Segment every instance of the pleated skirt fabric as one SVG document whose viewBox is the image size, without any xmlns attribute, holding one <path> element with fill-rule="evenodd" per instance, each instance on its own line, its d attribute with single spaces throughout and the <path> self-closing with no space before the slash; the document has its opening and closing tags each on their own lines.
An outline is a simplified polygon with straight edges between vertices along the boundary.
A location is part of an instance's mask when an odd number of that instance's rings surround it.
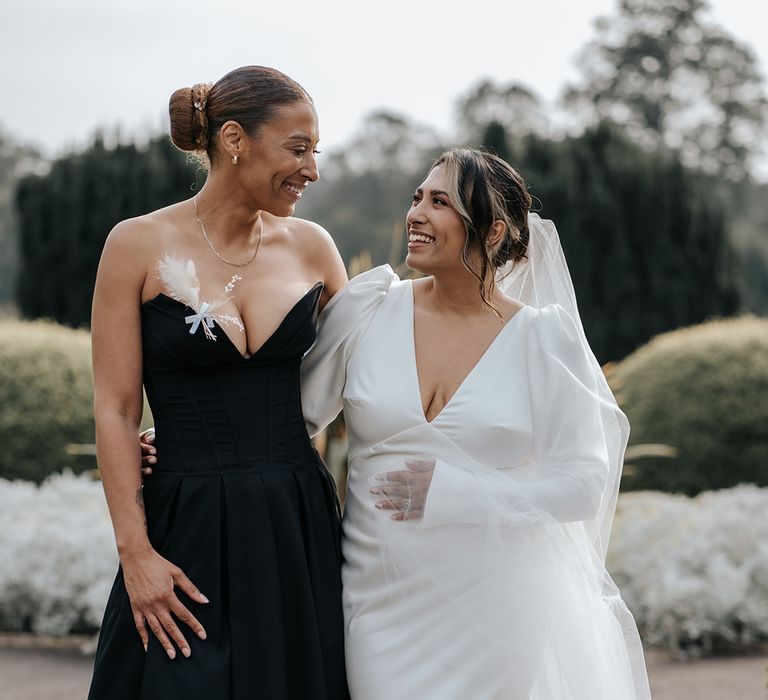
<svg viewBox="0 0 768 700">
<path fill-rule="evenodd" d="M 89 700 L 343 700 L 348 697 L 344 664 L 344 643 L 340 573 L 340 523 L 335 491 L 326 468 L 318 458 L 291 465 L 237 465 L 209 472 L 183 473 L 156 473 L 145 482 L 144 494 L 150 541 L 160 554 L 181 568 L 210 601 L 207 605 L 196 603 L 177 590 L 177 595 L 206 628 L 207 640 L 200 640 L 190 629 L 180 625 L 192 650 L 190 659 L 179 653 L 172 661 L 152 633 L 146 653 L 135 628 L 121 570 L 114 581 L 101 631 Z"/>
</svg>

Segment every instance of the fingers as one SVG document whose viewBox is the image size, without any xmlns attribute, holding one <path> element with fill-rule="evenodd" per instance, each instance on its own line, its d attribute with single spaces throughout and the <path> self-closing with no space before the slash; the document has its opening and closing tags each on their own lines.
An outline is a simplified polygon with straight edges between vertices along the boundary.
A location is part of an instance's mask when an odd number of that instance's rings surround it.
<svg viewBox="0 0 768 700">
<path fill-rule="evenodd" d="M 417 472 L 426 473 L 434 471 L 436 464 L 435 459 L 423 460 L 414 460 L 405 461 L 407 470 L 392 471 L 376 474 L 373 478 L 373 482 L 407 482 L 412 476 L 412 472 Z"/>
<path fill-rule="evenodd" d="M 202 625 L 188 609 L 179 601 L 172 606 L 172 611 L 179 621 L 185 624 L 193 630 L 201 640 L 205 640 L 207 636 L 206 632 Z"/>
<path fill-rule="evenodd" d="M 398 498 L 399 499 L 388 499 L 375 502 L 375 507 L 379 509 L 388 510 L 402 510 L 402 499 Z"/>
<path fill-rule="evenodd" d="M 397 511 L 391 515 L 391 519 L 396 521 L 413 520 L 420 520 L 423 516 L 423 507 L 412 507 L 408 510 L 404 510 L 402 499 L 395 499 L 379 501 L 375 504 L 377 509 Z"/>
<path fill-rule="evenodd" d="M 371 487 L 369 490 L 370 494 L 378 495 L 380 494 L 390 498 L 401 497 L 407 497 L 411 495 L 412 489 L 409 485 L 402 483 L 389 483 L 385 485 L 383 484 Z"/>
<path fill-rule="evenodd" d="M 406 513 L 407 512 L 400 512 L 392 514 L 391 519 L 396 521 L 413 520 L 419 520 L 423 518 L 423 510 L 419 509 L 412 509 Z"/>
<path fill-rule="evenodd" d="M 171 612 L 182 622 L 187 625 L 203 640 L 207 639 L 207 634 L 203 626 L 191 612 L 173 595 L 173 600 L 169 601 L 169 609 L 161 609 L 143 614 L 138 611 L 134 611 L 134 621 L 146 651 L 148 647 L 149 637 L 148 639 L 147 624 L 163 647 L 170 659 L 175 659 L 176 655 L 175 643 L 185 657 L 191 657 L 191 649 Z"/>
<path fill-rule="evenodd" d="M 205 604 L 209 603 L 208 598 L 199 591 L 199 590 L 185 574 L 181 569 L 176 568 L 173 574 L 174 584 L 194 601 Z"/>
<path fill-rule="evenodd" d="M 157 462 L 156 451 L 155 447 L 142 442 L 141 444 L 142 460 L 142 465 L 145 469 L 149 467 Z"/>
<path fill-rule="evenodd" d="M 175 659 L 176 655 L 176 651 L 162 623 L 154 613 L 147 613 L 146 618 L 150 628 L 165 650 L 170 659 Z M 184 640 L 184 644 L 186 647 L 186 643 Z"/>
<path fill-rule="evenodd" d="M 424 501 L 413 499 L 406 505 L 403 498 L 397 498 L 395 499 L 386 499 L 376 502 L 375 507 L 381 510 L 391 510 L 398 511 L 398 515 L 408 516 L 415 513 L 423 514 Z M 413 519 L 406 516 L 406 518 L 394 518 L 397 519 Z"/>
<path fill-rule="evenodd" d="M 151 465 L 156 464 L 157 460 L 157 451 L 154 446 L 155 438 L 155 430 L 151 428 L 139 434 L 142 457 L 142 474 L 147 475 L 152 474 Z"/>
<path fill-rule="evenodd" d="M 191 650 L 184 636 L 169 611 L 159 613 L 158 618 L 165 632 L 176 644 L 184 656 L 188 658 L 191 654 Z M 174 654 L 171 658 L 175 657 L 175 649 Z"/>
<path fill-rule="evenodd" d="M 373 478 L 373 482 L 407 482 L 412 476 L 411 471 L 394 471 L 377 474 Z"/>
<path fill-rule="evenodd" d="M 133 612 L 134 622 L 144 647 L 145 652 L 147 651 L 149 639 L 147 628 L 147 624 L 144 616 L 141 612 L 134 610 Z"/>
</svg>

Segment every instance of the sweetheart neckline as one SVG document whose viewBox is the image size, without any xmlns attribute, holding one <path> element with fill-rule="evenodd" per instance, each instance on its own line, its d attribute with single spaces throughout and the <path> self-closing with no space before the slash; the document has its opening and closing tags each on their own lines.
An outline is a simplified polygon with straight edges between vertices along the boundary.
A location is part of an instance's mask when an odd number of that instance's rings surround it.
<svg viewBox="0 0 768 700">
<path fill-rule="evenodd" d="M 226 340 L 226 344 L 238 355 L 241 360 L 247 361 L 257 356 L 269 343 L 283 326 L 287 320 L 300 305 L 303 302 L 312 294 L 323 288 L 325 284 L 321 281 L 317 281 L 304 295 L 298 299 L 286 313 L 278 325 L 258 348 L 255 352 L 246 355 L 241 352 L 229 336 L 223 326 L 214 319 L 213 321 Z M 141 303 L 140 306 L 142 309 L 163 298 L 173 303 L 186 309 L 192 308 L 163 292 L 160 292 L 153 297 Z M 313 308 L 316 306 L 319 299 L 319 294 L 313 304 Z"/>
</svg>

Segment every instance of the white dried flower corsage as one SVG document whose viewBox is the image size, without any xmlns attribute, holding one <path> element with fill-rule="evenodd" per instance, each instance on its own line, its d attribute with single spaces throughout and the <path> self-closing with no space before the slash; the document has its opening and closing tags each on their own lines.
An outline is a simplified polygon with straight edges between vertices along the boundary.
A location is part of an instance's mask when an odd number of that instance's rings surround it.
<svg viewBox="0 0 768 700">
<path fill-rule="evenodd" d="M 190 325 L 190 334 L 196 333 L 199 327 L 203 328 L 205 336 L 209 339 L 216 340 L 216 336 L 212 331 L 214 321 L 222 325 L 230 323 L 238 327 L 240 331 L 244 331 L 244 325 L 240 319 L 228 314 L 220 314 L 215 311 L 231 298 L 230 294 L 234 288 L 236 282 L 242 279 L 239 275 L 235 274 L 224 289 L 224 293 L 213 301 L 209 302 L 202 299 L 200 293 L 200 284 L 196 272 L 194 262 L 190 260 L 183 261 L 172 257 L 166 254 L 164 258 L 158 262 L 158 271 L 159 277 L 169 297 L 182 303 L 196 312 L 185 317 L 185 322 Z"/>
</svg>

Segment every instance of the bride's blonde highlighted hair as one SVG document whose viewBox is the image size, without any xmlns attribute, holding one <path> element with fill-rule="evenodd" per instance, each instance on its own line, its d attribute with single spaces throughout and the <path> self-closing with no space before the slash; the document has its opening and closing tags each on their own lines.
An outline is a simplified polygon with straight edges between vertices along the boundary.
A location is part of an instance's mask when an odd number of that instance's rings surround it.
<svg viewBox="0 0 768 700">
<path fill-rule="evenodd" d="M 478 279 L 482 298 L 489 306 L 494 282 L 492 273 L 509 261 L 517 262 L 525 257 L 529 240 L 528 217 L 532 202 L 532 198 L 522 177 L 510 164 L 492 153 L 473 148 L 454 148 L 443 153 L 431 168 L 442 166 L 446 175 L 448 195 L 464 226 L 467 238 L 461 256 L 464 265 Z M 504 232 L 500 240 L 495 242 L 490 241 L 493 226 L 496 221 L 504 222 Z"/>
</svg>

